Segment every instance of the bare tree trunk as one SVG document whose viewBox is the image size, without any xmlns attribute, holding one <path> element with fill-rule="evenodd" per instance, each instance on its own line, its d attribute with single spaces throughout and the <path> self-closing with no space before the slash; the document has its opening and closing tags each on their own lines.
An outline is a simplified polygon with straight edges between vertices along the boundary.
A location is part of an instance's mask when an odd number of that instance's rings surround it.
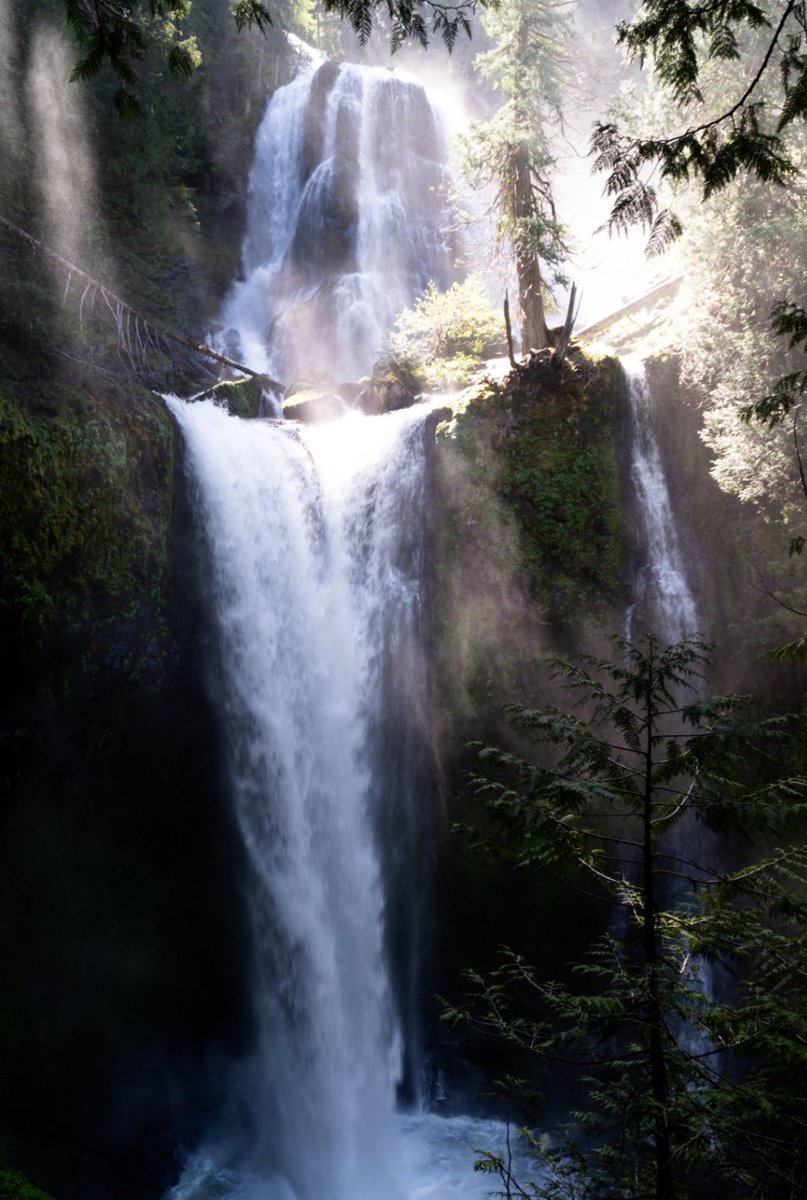
<svg viewBox="0 0 807 1200">
<path fill-rule="evenodd" d="M 576 284 L 572 283 L 566 317 L 563 329 L 551 353 L 550 360 L 552 367 L 559 370 L 567 353 L 571 338 L 574 322 L 576 318 L 575 305 L 577 290 Z"/>
<path fill-rule="evenodd" d="M 543 349 L 549 344 L 544 311 L 540 265 L 528 237 L 516 234 L 515 252 L 521 314 L 522 318 L 522 354 Z M 513 185 L 512 200 L 516 224 L 536 218 L 535 197 L 533 191 L 528 147 L 524 142 L 515 147 L 512 155 Z"/>
<path fill-rule="evenodd" d="M 511 368 L 515 369 L 517 365 L 514 355 L 512 331 L 511 325 L 509 303 L 509 296 L 505 291 L 504 304 L 504 316 L 507 344 L 509 361 Z"/>
</svg>

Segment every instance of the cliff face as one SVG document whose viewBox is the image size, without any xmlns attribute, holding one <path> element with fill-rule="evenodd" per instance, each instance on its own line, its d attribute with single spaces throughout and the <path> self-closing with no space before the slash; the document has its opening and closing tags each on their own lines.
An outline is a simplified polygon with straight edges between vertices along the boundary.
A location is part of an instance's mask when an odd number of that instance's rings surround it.
<svg viewBox="0 0 807 1200">
<path fill-rule="evenodd" d="M 469 738 L 529 752 L 505 720 L 503 709 L 508 702 L 544 704 L 561 697 L 551 695 L 546 661 L 556 654 L 609 653 L 608 636 L 622 628 L 630 593 L 631 532 L 624 518 L 630 486 L 629 442 L 625 435 L 627 408 L 617 359 L 573 353 L 559 372 L 552 369 L 545 354 L 500 381 L 487 380 L 460 396 L 436 426 L 430 536 L 432 549 L 431 596 L 435 711 L 440 714 L 442 767 L 449 823 L 486 827 L 467 778 L 479 768 Z M 506 854 L 496 858 L 472 852 L 467 838 L 457 834 L 447 838 L 440 884 L 442 914 L 437 992 L 456 997 L 463 968 L 493 966 L 503 940 L 559 971 L 577 944 L 584 945 L 598 917 L 589 906 L 529 872 L 514 870 Z M 464 1056 L 493 1073 L 504 1070 L 500 1062 L 485 1062 L 485 1046 L 441 1047 L 449 1079 Z"/>
<path fill-rule="evenodd" d="M 0 716 L 3 758 L 0 845 L 0 1052 L 4 1082 L 0 1111 L 3 1153 L 39 1181 L 83 1197 L 107 1194 L 141 1196 L 170 1182 L 174 1148 L 214 1107 L 216 1082 L 206 1058 L 213 1043 L 234 1048 L 246 1025 L 237 982 L 242 977 L 235 849 L 219 795 L 216 739 L 204 679 L 205 633 L 194 582 L 192 517 L 183 500 L 174 430 L 160 400 L 144 390 L 80 375 L 33 378 L 27 361 L 7 354 L 0 390 L 0 604 L 5 685 Z"/>
<path fill-rule="evenodd" d="M 435 560 L 436 648 L 440 675 L 453 681 L 451 704 L 458 715 L 492 708 L 529 690 L 538 664 L 554 651 L 594 649 L 607 633 L 620 626 L 628 595 L 624 570 L 623 502 L 629 467 L 620 448 L 625 417 L 617 360 L 573 355 L 558 372 L 551 368 L 547 357 L 537 358 L 500 382 L 486 381 L 462 395 L 436 431 L 434 556 Z"/>
<path fill-rule="evenodd" d="M 60 1197 L 157 1196 L 176 1176 L 175 1155 L 217 1111 L 224 1062 L 248 1036 L 237 852 L 219 782 L 217 734 L 208 699 L 206 630 L 198 589 L 193 510 L 182 480 L 181 447 L 161 399 L 137 383 L 138 371 L 154 385 L 196 391 L 205 383 L 151 342 L 141 354 L 146 330 L 128 328 L 129 355 L 104 298 L 2 226 L 0 238 L 0 782 L 0 1190 L 24 1186 L 1 1169 L 14 1168 Z M 215 314 L 239 262 L 252 138 L 268 93 L 294 69 L 282 34 L 241 39 L 226 5 L 195 4 L 193 22 L 206 54 L 205 67 L 189 81 L 166 81 L 161 46 L 149 46 L 141 95 L 145 118 L 122 123 L 111 104 L 114 81 L 104 73 L 87 85 L 66 83 L 73 52 L 61 7 L 9 0 L 0 13 L 3 29 L 0 213 L 113 289 L 131 304 L 199 338 Z M 52 147 L 70 148 L 63 159 L 46 157 Z"/>
</svg>

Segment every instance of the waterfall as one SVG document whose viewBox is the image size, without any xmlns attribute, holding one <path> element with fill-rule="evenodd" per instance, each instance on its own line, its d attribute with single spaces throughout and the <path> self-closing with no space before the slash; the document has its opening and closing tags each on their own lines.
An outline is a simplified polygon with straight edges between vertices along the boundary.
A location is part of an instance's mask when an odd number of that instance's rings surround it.
<svg viewBox="0 0 807 1200">
<path fill-rule="evenodd" d="M 665 474 L 652 422 L 652 407 L 644 365 L 641 361 L 627 358 L 621 361 L 627 379 L 632 428 L 631 472 L 642 522 L 645 560 L 637 576 L 634 601 L 627 610 L 625 621 L 625 636 L 629 641 L 635 635 L 637 622 L 645 629 L 653 630 L 666 642 L 672 643 L 698 631 L 699 615 L 687 577 L 686 568 L 673 513 Z"/>
<path fill-rule="evenodd" d="M 422 641 L 428 415 L 435 403 L 375 418 L 352 413 L 338 421 L 308 428 L 273 420 L 242 421 L 214 405 L 167 399 L 185 440 L 187 469 L 206 545 L 205 581 L 218 652 L 212 678 L 228 757 L 229 789 L 248 865 L 243 885 L 251 920 L 253 1051 L 227 1075 L 232 1104 L 192 1156 L 169 1200 L 465 1200 L 488 1193 L 484 1176 L 473 1175 L 474 1146 L 500 1146 L 504 1136 L 498 1123 L 466 1117 L 441 1118 L 418 1105 L 423 960 L 436 836 Z M 244 277 L 227 298 L 219 339 L 253 367 L 288 379 L 301 370 L 351 377 L 369 369 L 394 315 L 432 280 L 447 282 L 450 258 L 442 232 L 442 144 L 431 107 L 421 87 L 381 70 L 314 62 L 271 99 L 258 135 L 243 256 Z"/>
<path fill-rule="evenodd" d="M 385 69 L 311 62 L 292 83 L 278 90 L 269 103 L 258 136 L 249 185 L 248 224 L 243 253 L 243 280 L 234 286 L 223 311 L 219 343 L 249 365 L 284 381 L 326 373 L 338 380 L 354 380 L 369 372 L 396 315 L 433 281 L 443 288 L 451 280 L 451 249 L 444 225 L 448 177 L 439 122 L 422 87 Z"/>
<path fill-rule="evenodd" d="M 209 553 L 208 585 L 220 651 L 216 691 L 228 748 L 230 787 L 249 866 L 244 885 L 252 921 L 255 1049 L 233 1074 L 234 1112 L 220 1134 L 190 1160 L 172 1200 L 200 1200 L 211 1195 L 238 1200 L 406 1200 L 425 1193 L 439 1200 L 485 1194 L 484 1178 L 472 1178 L 473 1146 L 497 1144 L 502 1134 L 496 1123 L 395 1112 L 409 1029 L 405 987 L 392 986 L 390 923 L 402 905 L 410 946 L 398 965 L 403 976 L 418 957 L 418 924 L 395 880 L 405 872 L 410 895 L 422 900 L 426 882 L 421 838 L 430 832 L 429 796 L 418 793 L 416 765 L 390 754 L 390 733 L 378 738 L 390 692 L 399 694 L 399 712 L 414 728 L 397 728 L 395 738 L 411 748 L 416 742 L 417 711 L 411 707 L 424 688 L 418 633 L 422 603 L 427 406 L 373 419 L 355 414 L 338 423 L 305 429 L 277 422 L 239 420 L 211 404 L 168 400 L 183 433 Z"/>
<path fill-rule="evenodd" d="M 397 1195 L 391 1120 L 402 1067 L 401 1025 L 390 988 L 384 932 L 385 893 L 374 829 L 371 725 L 380 704 L 390 622 L 394 622 L 399 663 L 414 662 L 412 647 L 421 599 L 417 554 L 403 552 L 409 532 L 423 530 L 423 412 L 405 413 L 393 421 L 350 420 L 318 430 L 240 422 L 213 406 L 171 403 L 183 430 L 211 553 L 213 603 L 221 656 L 219 703 L 225 720 L 234 804 L 251 871 L 246 885 L 251 911 L 255 952 L 254 990 L 259 1049 L 243 1083 L 250 1128 L 246 1159 L 258 1170 L 270 1164 L 300 1198 Z"/>
<path fill-rule="evenodd" d="M 688 578 L 658 444 L 653 427 L 651 399 L 644 363 L 639 359 L 623 358 L 622 365 L 627 379 L 632 431 L 632 477 L 642 521 L 646 559 L 638 574 L 634 600 L 625 613 L 625 637 L 629 641 L 638 634 L 651 630 L 663 643 L 672 643 L 698 633 L 700 618 Z M 714 836 L 688 811 L 665 837 L 665 846 L 670 854 L 707 863 L 715 856 Z M 713 966 L 706 960 L 693 956 L 692 965 L 694 986 L 705 995 L 713 996 L 715 983 Z M 676 1034 L 692 1054 L 704 1053 L 709 1047 L 698 1030 L 685 1028 L 679 1025 Z M 678 881 L 670 887 L 672 903 L 687 906 L 692 896 L 689 886 Z"/>
</svg>

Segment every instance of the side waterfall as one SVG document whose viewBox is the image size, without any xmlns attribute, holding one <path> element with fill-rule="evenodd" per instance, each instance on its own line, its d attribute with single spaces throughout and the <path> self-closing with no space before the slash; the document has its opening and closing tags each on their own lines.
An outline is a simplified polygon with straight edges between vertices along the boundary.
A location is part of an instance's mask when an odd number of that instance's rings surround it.
<svg viewBox="0 0 807 1200">
<path fill-rule="evenodd" d="M 664 643 L 673 643 L 699 632 L 700 616 L 687 576 L 685 559 L 681 548 L 662 461 L 652 422 L 652 406 L 644 364 L 639 360 L 627 358 L 621 361 L 627 378 L 632 428 L 632 475 L 643 526 L 646 560 L 637 577 L 635 599 L 626 612 L 625 637 L 629 641 L 650 630 Z M 689 811 L 667 836 L 666 844 L 670 853 L 707 863 L 714 852 L 714 839 Z M 713 970 L 708 962 L 695 957 L 693 963 L 694 986 L 708 996 L 714 992 Z M 692 1053 L 704 1052 L 708 1047 L 701 1036 L 692 1030 L 681 1030 L 680 1035 Z M 687 885 L 673 887 L 676 903 L 687 904 Z"/>
<path fill-rule="evenodd" d="M 664 640 L 671 643 L 698 631 L 699 619 L 696 603 L 687 578 L 686 567 L 671 506 L 669 491 L 652 422 L 651 402 L 643 362 L 626 358 L 621 361 L 627 378 L 632 428 L 632 475 L 642 519 L 646 559 L 638 574 L 634 601 L 627 610 L 625 621 L 625 636 L 630 641 L 636 634 L 636 625 L 655 631 Z"/>
</svg>

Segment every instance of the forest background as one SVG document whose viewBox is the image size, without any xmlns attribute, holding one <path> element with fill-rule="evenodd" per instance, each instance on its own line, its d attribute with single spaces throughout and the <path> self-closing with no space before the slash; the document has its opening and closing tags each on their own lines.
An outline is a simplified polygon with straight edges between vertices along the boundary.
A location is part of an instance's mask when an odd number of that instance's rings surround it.
<svg viewBox="0 0 807 1200">
<path fill-rule="evenodd" d="M 611 178 L 618 224 L 642 222 L 657 248 L 671 248 L 686 275 L 663 336 L 650 331 L 656 374 L 676 390 L 678 408 L 667 411 L 668 443 L 686 447 L 680 487 L 702 475 L 721 489 L 702 492 L 692 508 L 711 514 L 698 569 L 709 580 L 720 683 L 760 692 L 769 711 L 799 707 L 803 698 L 802 667 L 765 665 L 763 653 L 785 645 L 794 660 L 803 652 L 803 476 L 799 441 L 803 356 L 805 54 L 802 6 L 709 5 L 708 12 L 647 4 L 628 43 L 656 69 L 645 84 L 629 74 L 613 101 L 589 89 L 578 63 L 588 28 L 605 38 L 620 14 L 514 2 L 473 21 L 474 40 L 465 37 L 466 10 L 292 5 L 265 10 L 255 4 L 148 4 L 137 8 L 0 2 L 0 213 L 138 307 L 200 340 L 238 271 L 252 143 L 267 95 L 294 75 L 299 58 L 288 31 L 330 53 L 386 62 L 388 43 L 421 38 L 455 41 L 450 70 L 469 85 L 480 126 L 468 152 L 471 169 L 506 181 L 512 123 L 528 122 L 537 208 L 500 207 L 504 244 L 540 261 L 546 279 L 565 274 L 563 213 L 548 210 L 547 188 L 571 112 L 604 105 L 596 149 Z M 193 647 L 194 601 L 177 611 L 177 564 L 188 551 L 181 529 L 166 540 L 174 450 L 165 415 L 120 362 L 116 325 L 97 302 L 82 319 L 46 263 L 4 225 L 0 306 L 3 491 L 3 658 L 9 683 L 4 709 L 4 939 L 3 1052 L 8 1084 L 1 1113 L 8 1194 L 26 1194 L 18 1169 L 48 1187 L 86 1196 L 129 1174 L 133 1196 L 163 1177 L 175 1143 L 201 1127 L 220 1099 L 198 1052 L 216 1038 L 233 1052 L 245 1034 L 243 1003 L 223 981 L 212 987 L 197 950 L 205 943 L 224 976 L 244 952 L 237 913 L 217 912 L 216 887 L 229 868 L 211 852 L 221 832 L 209 781 L 216 763 L 190 751 L 213 720 L 202 698 L 200 647 Z M 171 1043 L 171 1089 L 204 1097 L 192 1113 L 130 1067 L 139 1047 Z M 494 671 L 495 638 L 464 695 L 475 710 L 506 700 L 508 670 Z M 793 1068 L 790 1100 L 803 1081 L 800 968 L 793 968 L 797 988 L 780 998 L 794 1025 L 782 1052 Z M 176 386 L 189 369 L 162 350 L 148 383 Z M 586 534 L 574 537 L 566 520 L 554 558 L 584 561 Z M 135 768 L 122 732 L 134 725 L 157 753 Z M 205 814 L 179 864 L 168 865 L 201 800 Z M 86 1161 L 94 1132 L 102 1127 L 114 1146 L 103 1163 Z M 341 17 L 366 33 L 371 14 L 379 27 L 364 51 Z M 190 716 L 166 741 L 163 726 L 179 703 Z M 103 856 L 124 841 L 128 858 L 106 874 Z M 125 1102 L 109 1099 L 123 1077 L 132 1082 Z M 202 863 L 212 884 L 203 896 L 194 880 Z M 577 634 L 559 631 L 560 649 L 575 649 Z M 804 930 L 785 947 L 797 965 Z M 120 875 L 155 885 L 126 892 Z M 547 54 L 552 70 L 535 72 L 535 55 Z M 109 805 L 110 779 L 128 779 Z M 113 731 L 101 713 L 110 703 L 117 711 Z M 60 907 L 67 927 L 48 929 Z M 613 612 L 624 598 L 611 580 Z M 513 38 L 525 26 L 537 41 Z M 589 571 L 588 598 L 600 587 Z"/>
</svg>

